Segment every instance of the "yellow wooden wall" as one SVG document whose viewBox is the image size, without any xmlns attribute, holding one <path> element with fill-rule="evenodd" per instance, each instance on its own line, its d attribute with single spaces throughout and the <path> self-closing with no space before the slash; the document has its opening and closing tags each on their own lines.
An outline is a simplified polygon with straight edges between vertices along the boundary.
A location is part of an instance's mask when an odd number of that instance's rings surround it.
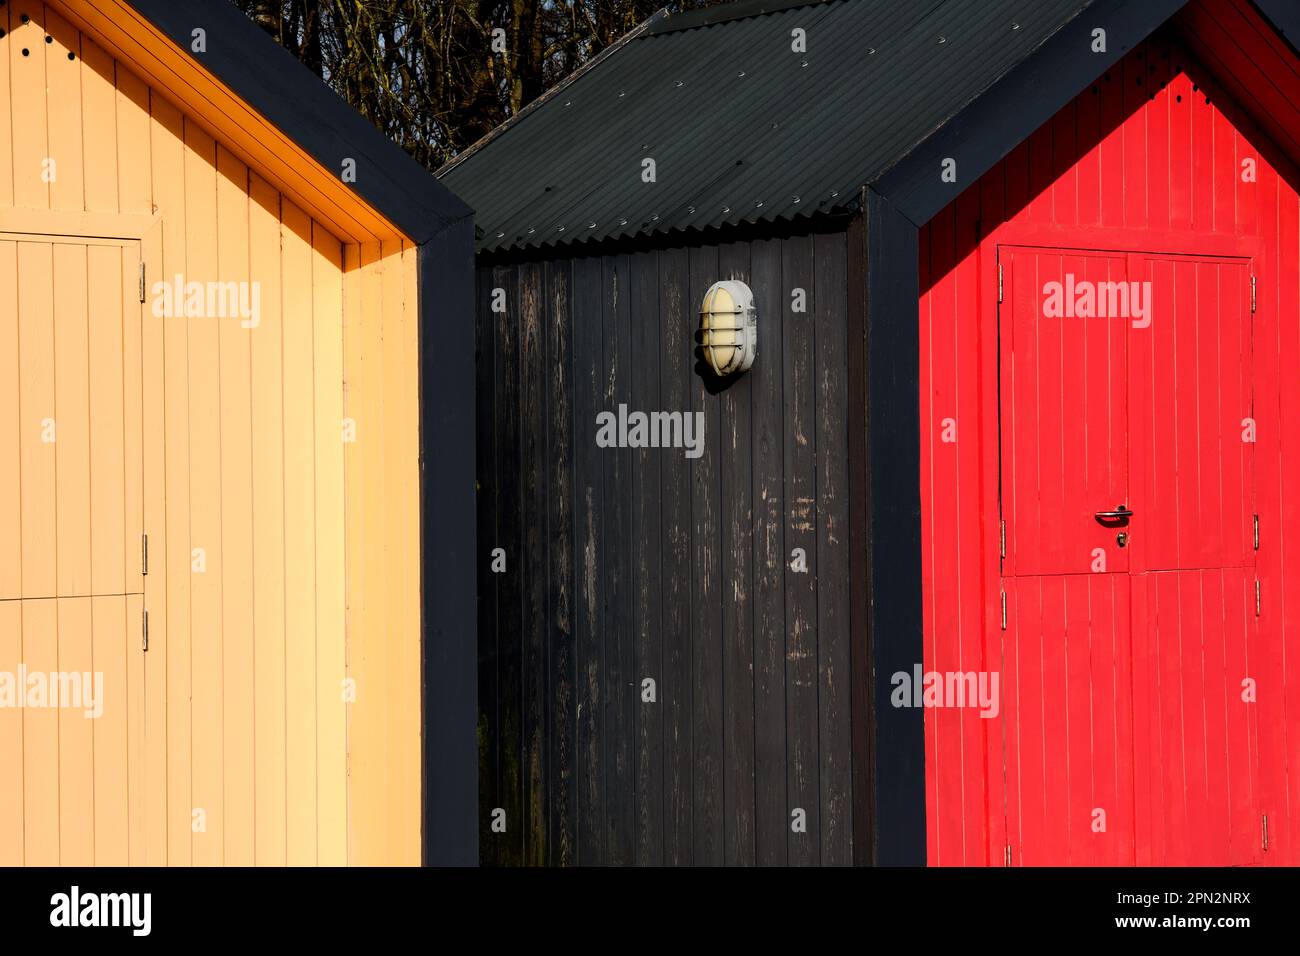
<svg viewBox="0 0 1300 956">
<path fill-rule="evenodd" d="M 189 280 L 252 281 L 261 284 L 261 325 L 245 330 L 233 319 L 143 318 L 145 521 L 152 553 L 144 600 L 150 615 L 150 650 L 127 671 L 144 701 L 128 732 L 133 814 L 121 852 L 101 853 L 94 863 L 203 864 L 416 864 L 420 855 L 420 729 L 418 428 L 415 250 L 399 237 L 344 243 L 211 136 L 202 116 L 187 116 L 55 11 L 68 8 L 9 0 L 0 15 L 0 210 L 50 211 L 51 232 L 87 213 L 158 218 L 143 240 L 149 283 L 181 273 Z M 58 831 L 0 844 L 0 863 L 84 859 L 60 843 Z M 0 646 L 24 611 L 0 608 Z M 72 772 L 57 781 L 62 792 L 89 785 Z M 356 703 L 344 703 L 344 678 L 356 681 Z M 58 162 L 55 181 L 41 179 L 45 158 Z M 193 832 L 193 810 L 206 812 L 206 832 Z M 343 441 L 346 419 L 355 421 L 356 442 Z M 201 548 L 207 570 L 194 571 Z"/>
</svg>

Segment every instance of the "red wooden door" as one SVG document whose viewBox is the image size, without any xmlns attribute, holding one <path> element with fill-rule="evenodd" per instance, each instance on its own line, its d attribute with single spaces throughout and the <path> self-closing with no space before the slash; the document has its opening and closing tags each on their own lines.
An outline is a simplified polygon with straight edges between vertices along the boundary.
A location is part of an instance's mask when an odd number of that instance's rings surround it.
<svg viewBox="0 0 1300 956">
<path fill-rule="evenodd" d="M 1150 325 L 1130 333 L 1132 420 L 1130 430 L 1134 473 L 1131 560 L 1133 595 L 1134 671 L 1139 830 L 1148 837 L 1139 842 L 1138 863 L 1158 865 L 1223 865 L 1259 862 L 1262 849 L 1255 708 L 1242 699 L 1257 641 L 1255 597 L 1253 343 L 1249 260 L 1205 257 L 1134 255 L 1133 272 L 1151 285 L 1153 306 Z"/>
<path fill-rule="evenodd" d="M 998 250 L 1004 290 L 999 310 L 1001 507 L 1006 536 L 1002 567 L 1003 616 L 1005 815 L 1012 862 L 1031 865 L 1250 862 L 1256 748 L 1247 707 L 1231 703 L 1244 669 L 1254 620 L 1242 602 L 1253 585 L 1252 456 L 1239 437 L 1251 412 L 1249 270 L 1245 261 L 1003 246 Z"/>
<path fill-rule="evenodd" d="M 1119 543 L 1125 520 L 1096 518 L 1097 512 L 1123 511 L 1130 497 L 1127 318 L 1077 313 L 1096 313 L 1095 290 L 1128 281 L 1125 255 L 1003 246 L 999 254 L 1004 286 L 1000 310 L 1002 485 L 1002 518 L 1006 525 L 1003 576 L 1006 629 L 1003 634 L 1003 704 L 1007 830 L 1012 862 L 1019 864 L 1123 865 L 1134 860 L 1132 720 L 1127 663 L 1131 659 L 1129 549 Z M 1075 292 L 1094 289 L 1091 309 Z"/>
</svg>

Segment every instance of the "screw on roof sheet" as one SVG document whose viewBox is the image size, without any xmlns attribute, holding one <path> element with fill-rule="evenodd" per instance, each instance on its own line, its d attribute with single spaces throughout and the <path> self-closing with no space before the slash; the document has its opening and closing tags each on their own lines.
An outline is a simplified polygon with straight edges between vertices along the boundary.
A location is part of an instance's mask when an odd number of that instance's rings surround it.
<svg viewBox="0 0 1300 956">
<path fill-rule="evenodd" d="M 560 226 L 559 226 L 557 231 L 560 232 L 564 232 L 566 227 L 562 225 Z"/>
<path fill-rule="evenodd" d="M 808 62 L 807 60 L 803 60 L 802 62 L 801 60 L 801 69 L 802 67 L 806 67 L 808 66 Z"/>
<path fill-rule="evenodd" d="M 534 228 L 530 228 L 527 230 L 527 234 L 531 235 L 535 233 L 535 226 Z"/>
<path fill-rule="evenodd" d="M 946 37 L 941 35 L 937 39 L 938 43 L 941 44 L 946 43 Z"/>
<path fill-rule="evenodd" d="M 795 194 L 792 198 L 793 203 L 797 203 L 796 204 L 801 202 L 801 197 Z"/>
<path fill-rule="evenodd" d="M 834 190 L 830 193 L 830 197 L 833 198 L 838 197 L 839 193 L 838 190 Z"/>
<path fill-rule="evenodd" d="M 505 234 L 504 232 L 498 232 L 496 236 L 496 238 L 501 239 L 499 238 L 504 238 Z"/>
<path fill-rule="evenodd" d="M 570 106 L 571 105 L 571 101 L 567 101 L 563 104 L 566 108 Z"/>
<path fill-rule="evenodd" d="M 867 50 L 868 55 L 872 55 L 876 52 L 876 48 L 870 46 Z"/>
<path fill-rule="evenodd" d="M 650 217 L 649 222 L 656 222 L 660 218 L 658 214 L 655 214 Z"/>
<path fill-rule="evenodd" d="M 673 85 L 677 88 L 681 88 L 684 84 L 683 81 L 679 80 Z"/>
<path fill-rule="evenodd" d="M 587 224 L 587 228 L 592 229 L 590 228 L 595 228 L 597 224 L 596 223 L 595 221 L 592 221 Z"/>
<path fill-rule="evenodd" d="M 1017 22 L 1012 22 L 1011 27 L 1012 31 L 1018 31 L 1020 28 L 1020 24 Z"/>
<path fill-rule="evenodd" d="M 755 203 L 756 208 L 760 208 L 764 205 L 764 201 L 760 200 Z"/>
<path fill-rule="evenodd" d="M 722 209 L 723 214 L 729 214 L 731 210 L 729 206 L 723 206 Z"/>
<path fill-rule="evenodd" d="M 618 219 L 618 225 L 623 226 L 627 225 L 628 220 L 624 218 Z"/>
<path fill-rule="evenodd" d="M 696 207 L 693 205 L 689 205 L 687 209 L 688 214 L 694 214 L 696 211 Z"/>
<path fill-rule="evenodd" d="M 740 77 L 744 77 L 746 72 L 742 70 L 738 72 L 737 76 Z"/>
<path fill-rule="evenodd" d="M 624 91 L 620 91 L 618 95 L 619 98 L 623 98 L 625 96 L 625 92 Z"/>
</svg>

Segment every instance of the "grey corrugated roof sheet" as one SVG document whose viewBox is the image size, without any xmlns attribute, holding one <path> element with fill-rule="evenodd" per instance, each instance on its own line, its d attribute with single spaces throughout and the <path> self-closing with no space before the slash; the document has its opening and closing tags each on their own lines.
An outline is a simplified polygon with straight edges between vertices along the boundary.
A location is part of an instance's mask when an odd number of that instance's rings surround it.
<svg viewBox="0 0 1300 956">
<path fill-rule="evenodd" d="M 438 172 L 443 181 L 476 210 L 480 252 L 534 247 L 801 217 L 850 206 L 862 186 L 872 182 L 1091 4 L 1091 0 L 831 0 L 801 4 L 748 2 L 651 21 L 594 64 Z M 792 51 L 796 29 L 805 30 L 807 53 Z M 655 160 L 656 182 L 643 182 L 643 161 Z"/>
</svg>

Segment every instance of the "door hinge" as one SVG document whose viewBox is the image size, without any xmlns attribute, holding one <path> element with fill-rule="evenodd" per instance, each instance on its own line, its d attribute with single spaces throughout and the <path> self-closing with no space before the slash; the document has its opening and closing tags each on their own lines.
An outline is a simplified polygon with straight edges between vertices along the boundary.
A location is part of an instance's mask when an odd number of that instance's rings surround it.
<svg viewBox="0 0 1300 956">
<path fill-rule="evenodd" d="M 1260 545 L 1260 530 L 1259 515 L 1255 514 L 1253 517 L 1253 544 L 1254 550 L 1258 550 Z"/>
<path fill-rule="evenodd" d="M 1001 630 L 1007 630 L 1007 601 L 1005 591 L 1002 591 L 1000 596 L 1001 604 Z"/>
<path fill-rule="evenodd" d="M 146 300 L 146 265 L 144 261 L 140 261 L 138 271 L 138 288 L 139 302 L 143 304 Z"/>
<path fill-rule="evenodd" d="M 1255 581 L 1255 615 L 1260 617 L 1261 611 L 1261 586 L 1258 577 Z"/>
<path fill-rule="evenodd" d="M 1003 301 L 1003 268 L 1001 263 L 998 263 L 998 302 L 1000 305 Z"/>
<path fill-rule="evenodd" d="M 1009 843 L 1005 848 L 1004 861 L 1004 866 L 1011 867 L 1013 864 L 1013 856 L 1012 847 Z"/>
<path fill-rule="evenodd" d="M 1000 520 L 1000 557 L 1005 559 L 1006 551 L 1006 529 L 1005 520 Z"/>
<path fill-rule="evenodd" d="M 141 538 L 141 570 L 142 576 L 147 576 L 148 572 L 148 537 L 147 533 L 142 533 Z"/>
<path fill-rule="evenodd" d="M 1250 310 L 1253 315 L 1256 311 L 1257 305 L 1257 281 L 1256 276 L 1252 275 L 1250 278 Z"/>
<path fill-rule="evenodd" d="M 1262 849 L 1266 852 L 1269 848 L 1268 820 L 1267 814 L 1262 814 Z"/>
<path fill-rule="evenodd" d="M 146 609 L 142 611 L 142 651 L 148 652 L 149 634 L 149 611 Z"/>
</svg>

